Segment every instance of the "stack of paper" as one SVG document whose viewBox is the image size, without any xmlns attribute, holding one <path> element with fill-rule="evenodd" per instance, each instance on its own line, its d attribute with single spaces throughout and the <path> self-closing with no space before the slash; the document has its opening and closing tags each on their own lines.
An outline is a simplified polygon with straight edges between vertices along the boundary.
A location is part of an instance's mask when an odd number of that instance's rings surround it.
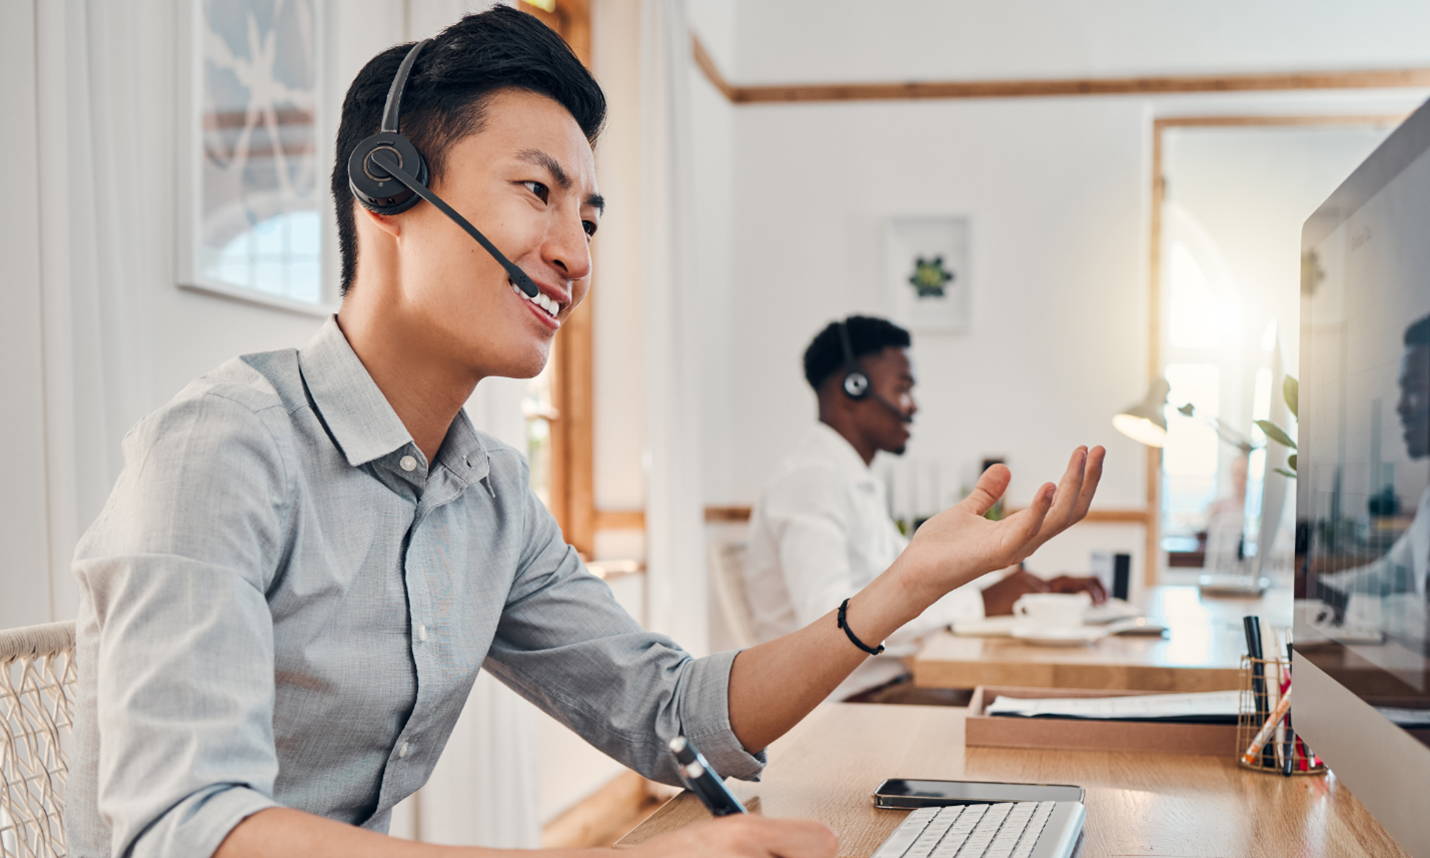
<svg viewBox="0 0 1430 858">
<path fill-rule="evenodd" d="M 998 696 L 986 710 L 986 714 L 1020 717 L 1043 717 L 1106 720 L 1168 721 L 1206 723 L 1237 722 L 1240 691 L 1221 691 L 1200 693 L 1139 695 L 1087 698 L 1049 698 L 1027 699 Z"/>
</svg>

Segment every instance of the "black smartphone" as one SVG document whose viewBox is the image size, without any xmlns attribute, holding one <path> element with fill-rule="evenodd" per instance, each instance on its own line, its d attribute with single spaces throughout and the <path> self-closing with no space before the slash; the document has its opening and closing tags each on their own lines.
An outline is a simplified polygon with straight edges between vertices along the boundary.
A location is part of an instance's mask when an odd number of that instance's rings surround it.
<svg viewBox="0 0 1430 858">
<path fill-rule="evenodd" d="M 875 807 L 890 809 L 905 809 L 921 807 L 1028 801 L 1083 801 L 1084 791 L 1081 786 L 1067 785 L 931 780 L 889 779 L 879 785 L 874 794 Z"/>
</svg>

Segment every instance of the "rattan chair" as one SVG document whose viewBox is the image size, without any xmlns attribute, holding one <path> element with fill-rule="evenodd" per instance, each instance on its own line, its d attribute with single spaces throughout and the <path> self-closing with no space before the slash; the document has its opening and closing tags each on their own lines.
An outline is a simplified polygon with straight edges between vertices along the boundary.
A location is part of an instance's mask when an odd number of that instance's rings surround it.
<svg viewBox="0 0 1430 858">
<path fill-rule="evenodd" d="M 758 644 L 753 617 L 748 598 L 745 576 L 747 544 L 743 541 L 711 543 L 708 548 L 712 583 L 727 626 L 736 644 L 744 649 Z"/>
<path fill-rule="evenodd" d="M 75 622 L 67 621 L 0 631 L 0 858 L 64 858 L 66 849 L 62 824 L 64 792 L 68 763 L 66 749 L 72 728 L 76 677 L 74 654 Z"/>
</svg>

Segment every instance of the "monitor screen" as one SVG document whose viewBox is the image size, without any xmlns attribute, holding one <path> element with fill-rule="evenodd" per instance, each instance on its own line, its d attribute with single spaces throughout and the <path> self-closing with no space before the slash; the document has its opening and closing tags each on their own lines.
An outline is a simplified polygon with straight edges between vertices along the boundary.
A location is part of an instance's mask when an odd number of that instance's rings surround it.
<svg viewBox="0 0 1430 858">
<path fill-rule="evenodd" d="M 1341 687 L 1418 741 L 1430 745 L 1430 615 L 1426 580 L 1430 573 L 1430 109 L 1427 105 L 1403 124 L 1306 224 L 1303 234 L 1299 452 L 1296 484 L 1298 519 L 1305 552 L 1302 565 L 1305 597 L 1296 619 L 1295 649 Z"/>
</svg>

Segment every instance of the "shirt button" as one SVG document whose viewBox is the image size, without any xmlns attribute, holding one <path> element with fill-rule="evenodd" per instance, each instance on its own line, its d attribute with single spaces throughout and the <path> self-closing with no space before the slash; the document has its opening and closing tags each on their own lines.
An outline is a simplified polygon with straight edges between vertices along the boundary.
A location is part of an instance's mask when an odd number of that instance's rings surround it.
<svg viewBox="0 0 1430 858">
<path fill-rule="evenodd" d="M 417 461 L 413 456 L 407 455 L 401 458 L 399 463 L 402 470 L 409 472 L 413 471 L 417 466 Z"/>
<path fill-rule="evenodd" d="M 417 631 L 419 640 L 425 642 L 427 639 L 427 630 L 424 624 L 419 624 Z"/>
<path fill-rule="evenodd" d="M 398 753 L 399 758 L 405 758 L 409 750 L 409 743 L 405 742 L 400 746 Z"/>
</svg>

